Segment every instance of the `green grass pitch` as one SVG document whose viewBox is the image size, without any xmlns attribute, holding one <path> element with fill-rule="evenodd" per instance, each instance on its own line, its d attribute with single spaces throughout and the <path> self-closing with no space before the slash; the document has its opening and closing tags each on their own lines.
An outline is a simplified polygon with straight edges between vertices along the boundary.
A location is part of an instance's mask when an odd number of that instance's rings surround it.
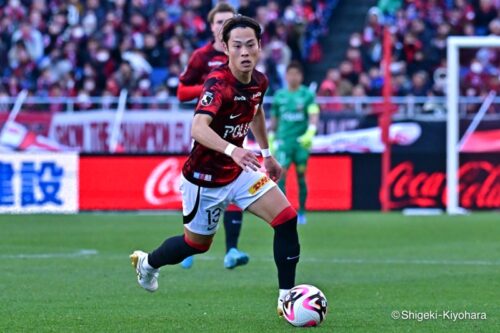
<svg viewBox="0 0 500 333">
<path fill-rule="evenodd" d="M 252 216 L 246 214 L 239 247 L 250 254 L 249 265 L 230 271 L 223 269 L 224 231 L 220 230 L 210 251 L 196 258 L 192 270 L 183 270 L 179 265 L 163 268 L 160 275 L 160 289 L 154 294 L 147 293 L 138 286 L 128 256 L 135 249 L 152 250 L 166 238 L 182 232 L 181 216 L 177 213 L 152 215 L 126 214 L 105 214 L 0 216 L 0 332 L 295 332 L 302 329 L 292 327 L 276 315 L 277 282 L 272 253 L 272 229 Z M 302 249 L 296 282 L 314 284 L 323 290 L 329 302 L 329 313 L 323 325 L 311 330 L 321 332 L 500 332 L 500 215 L 496 212 L 454 217 L 441 216 L 407 217 L 397 213 L 309 213 L 309 224 L 299 226 Z M 395 320 L 391 318 L 392 311 L 433 312 L 485 312 L 486 320 L 463 319 L 454 321 L 444 318 L 425 320 Z"/>
</svg>

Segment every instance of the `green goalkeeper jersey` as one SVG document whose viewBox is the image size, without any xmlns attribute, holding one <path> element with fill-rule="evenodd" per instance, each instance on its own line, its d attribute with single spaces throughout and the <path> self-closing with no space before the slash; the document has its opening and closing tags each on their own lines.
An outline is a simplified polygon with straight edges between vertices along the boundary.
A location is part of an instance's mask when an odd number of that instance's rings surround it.
<svg viewBox="0 0 500 333">
<path fill-rule="evenodd" d="M 315 94 L 303 85 L 301 85 L 297 90 L 292 92 L 287 89 L 280 89 L 275 93 L 271 111 L 272 116 L 276 117 L 277 123 L 276 139 L 281 141 L 283 143 L 297 143 L 297 138 L 303 134 L 304 134 L 308 127 L 309 121 L 308 111 L 310 107 L 315 106 Z"/>
</svg>

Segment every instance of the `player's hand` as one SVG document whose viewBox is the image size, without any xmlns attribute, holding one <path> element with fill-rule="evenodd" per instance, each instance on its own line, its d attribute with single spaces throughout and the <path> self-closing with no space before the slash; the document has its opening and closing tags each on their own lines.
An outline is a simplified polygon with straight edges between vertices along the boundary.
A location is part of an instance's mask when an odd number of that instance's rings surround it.
<svg viewBox="0 0 500 333">
<path fill-rule="evenodd" d="M 302 147 L 306 149 L 310 149 L 312 145 L 312 141 L 314 137 L 316 131 L 314 130 L 308 129 L 303 135 L 297 138 L 297 140 Z"/>
<path fill-rule="evenodd" d="M 282 169 L 280 165 L 275 159 L 273 156 L 269 156 L 271 157 L 264 158 L 264 164 L 265 168 L 268 173 L 270 178 L 274 181 L 277 182 L 280 178 L 282 174 Z"/>
<path fill-rule="evenodd" d="M 261 167 L 256 155 L 251 151 L 238 147 L 236 147 L 231 155 L 232 158 L 243 170 L 247 172 L 251 170 L 256 171 L 260 169 Z"/>
</svg>

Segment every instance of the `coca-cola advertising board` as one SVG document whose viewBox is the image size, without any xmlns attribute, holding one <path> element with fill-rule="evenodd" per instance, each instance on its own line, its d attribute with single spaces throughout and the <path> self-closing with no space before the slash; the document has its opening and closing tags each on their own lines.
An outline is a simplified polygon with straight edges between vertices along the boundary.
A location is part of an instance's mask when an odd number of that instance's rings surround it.
<svg viewBox="0 0 500 333">
<path fill-rule="evenodd" d="M 446 208 L 446 156 L 442 154 L 407 154 L 399 153 L 393 154 L 391 171 L 388 176 L 390 200 L 390 208 L 396 210 L 410 207 L 435 208 Z M 460 154 L 459 185 L 459 203 L 461 207 L 468 209 L 500 209 L 500 154 Z M 353 155 L 353 209 L 360 209 L 379 210 L 380 206 L 380 154 L 359 154 Z"/>
<path fill-rule="evenodd" d="M 79 206 L 81 210 L 146 210 L 181 209 L 181 195 L 179 191 L 181 170 L 186 157 L 182 156 L 87 156 L 80 156 L 80 198 Z M 352 208 L 352 179 L 351 174 L 352 168 L 350 156 L 315 156 L 310 159 L 307 177 L 309 189 L 307 208 L 313 210 L 348 210 Z M 296 208 L 298 200 L 298 190 L 294 172 L 292 168 L 288 173 L 287 186 L 287 193 L 290 200 Z"/>
</svg>

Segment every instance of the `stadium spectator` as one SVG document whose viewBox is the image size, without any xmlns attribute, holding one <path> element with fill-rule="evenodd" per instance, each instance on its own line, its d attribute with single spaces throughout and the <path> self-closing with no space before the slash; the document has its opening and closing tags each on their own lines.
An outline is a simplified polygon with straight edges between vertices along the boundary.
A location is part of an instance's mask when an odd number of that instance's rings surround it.
<svg viewBox="0 0 500 333">
<path fill-rule="evenodd" d="M 43 38 L 42 34 L 27 21 L 20 24 L 19 29 L 14 32 L 12 36 L 12 44 L 15 44 L 21 40 L 24 44 L 29 55 L 34 62 L 36 62 L 43 56 L 44 52 L 43 42 Z"/>
<path fill-rule="evenodd" d="M 339 70 L 332 68 L 328 70 L 326 78 L 324 79 L 319 88 L 317 96 L 320 97 L 335 97 L 339 96 L 339 85 L 341 80 Z M 340 103 L 330 102 L 325 103 L 321 103 L 320 107 L 322 111 L 331 111 L 335 112 L 338 111 L 342 111 L 343 107 Z"/>
<path fill-rule="evenodd" d="M 374 7 L 368 12 L 366 22 L 361 33 L 354 33 L 351 37 L 345 58 L 338 66 L 343 80 L 348 82 L 350 86 L 345 92 L 337 82 L 335 86 L 336 93 L 341 96 L 346 95 L 362 95 L 361 86 L 367 95 L 372 96 L 381 95 L 383 80 L 380 74 L 380 65 L 382 58 L 382 31 L 385 23 L 390 23 L 393 40 L 393 58 L 390 67 L 393 78 L 393 94 L 400 96 L 412 95 L 421 96 L 444 96 L 443 72 L 446 65 L 446 45 L 448 36 L 453 35 L 475 36 L 480 35 L 500 35 L 500 1 L 492 0 L 452 0 L 448 1 L 430 0 L 407 0 L 403 1 L 379 0 L 379 7 Z M 483 96 L 485 92 L 498 87 L 499 52 L 486 49 L 468 49 L 462 51 L 460 56 L 463 68 L 461 75 L 463 93 L 469 96 Z M 322 83 L 318 96 L 331 95 L 327 88 L 322 91 Z M 333 87 L 326 77 L 324 87 Z"/>
<path fill-rule="evenodd" d="M 379 0 L 377 4 L 377 7 L 381 10 L 384 15 L 389 15 L 393 16 L 400 9 L 402 5 L 403 0 Z"/>
<path fill-rule="evenodd" d="M 114 93 L 118 90 L 110 83 L 112 89 L 106 85 L 112 76 L 120 76 L 119 69 L 124 59 L 132 64 L 135 76 L 149 75 L 151 82 L 149 94 L 154 94 L 157 88 L 168 83 L 169 90 L 175 92 L 170 68 L 184 68 L 191 52 L 210 38 L 210 32 L 203 20 L 213 4 L 205 1 L 160 1 L 122 0 L 108 1 L 88 0 L 84 2 L 73 0 L 67 2 L 51 0 L 33 2 L 14 0 L 9 0 L 0 11 L 0 79 L 5 86 L 13 72 L 21 87 L 31 89 L 35 95 L 46 96 L 47 89 L 37 90 L 38 77 L 44 72 L 51 72 L 43 75 L 59 78 L 66 74 L 68 66 L 74 74 L 75 85 L 80 88 L 88 79 L 82 74 L 86 66 L 92 66 L 98 74 L 93 77 L 95 86 L 92 93 L 97 95 Z M 305 27 L 321 20 L 321 14 L 327 12 L 322 1 L 316 5 L 325 11 L 313 10 L 311 2 L 297 0 L 290 2 L 277 1 L 261 2 L 247 0 L 240 3 L 241 12 L 259 17 L 265 28 L 264 47 L 272 40 L 272 50 L 276 45 L 273 35 L 282 44 L 285 55 L 272 60 L 280 69 L 286 66 L 291 58 L 302 59 Z M 137 72 L 136 61 L 127 58 L 127 54 L 143 58 L 152 68 L 145 73 Z M 321 27 L 309 27 L 317 35 Z M 140 89 L 135 85 L 128 85 L 127 89 Z M 269 57 L 275 57 L 274 52 L 270 52 Z M 13 89 L 4 89 L 10 94 Z"/>
<path fill-rule="evenodd" d="M 494 36 L 500 36 L 500 18 L 497 17 L 497 18 L 491 21 L 489 25 L 490 34 Z"/>
<path fill-rule="evenodd" d="M 495 5 L 494 0 L 481 0 L 477 1 L 474 1 L 473 5 L 474 7 L 474 19 L 475 31 L 476 35 L 489 35 L 489 29 L 488 27 L 491 21 L 498 17 L 498 9 Z"/>
</svg>

